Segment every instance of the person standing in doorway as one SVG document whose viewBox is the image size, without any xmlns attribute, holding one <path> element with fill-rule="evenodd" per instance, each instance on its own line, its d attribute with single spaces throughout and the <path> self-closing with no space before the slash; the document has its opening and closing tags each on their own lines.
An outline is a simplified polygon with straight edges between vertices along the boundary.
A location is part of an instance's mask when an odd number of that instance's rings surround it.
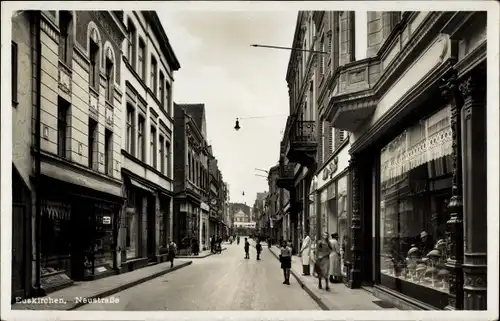
<svg viewBox="0 0 500 321">
<path fill-rule="evenodd" d="M 339 238 L 338 233 L 334 233 L 331 235 L 330 244 L 331 248 L 332 248 L 329 259 L 330 261 L 330 266 L 329 270 L 330 274 L 330 282 L 333 283 L 339 283 L 341 278 L 341 266 L 340 245 L 337 238 Z"/>
<path fill-rule="evenodd" d="M 177 247 L 175 242 L 173 242 L 169 237 L 168 242 L 168 248 L 167 261 L 171 263 L 170 267 L 171 269 L 174 265 L 174 259 L 176 255 Z"/>
<path fill-rule="evenodd" d="M 317 273 L 318 281 L 319 281 L 318 288 L 322 290 L 322 279 L 324 279 L 326 284 L 325 290 L 330 291 L 328 278 L 329 276 L 329 269 L 330 265 L 329 260 L 329 256 L 332 250 L 328 237 L 328 232 L 323 232 L 323 238 L 318 241 L 316 254 L 317 256 L 315 268 L 315 272 Z"/>
<path fill-rule="evenodd" d="M 290 280 L 290 273 L 291 265 L 292 257 L 291 259 L 292 253 L 292 248 L 288 246 L 287 242 L 283 240 L 280 245 L 280 254 L 279 259 L 281 263 L 281 267 L 283 271 L 284 279 L 283 285 L 284 284 L 290 285 L 289 278 Z"/>
<path fill-rule="evenodd" d="M 211 253 L 215 253 L 215 248 L 216 240 L 215 235 L 212 235 L 210 242 L 211 249 Z"/>
<path fill-rule="evenodd" d="M 302 246 L 299 254 L 300 254 L 302 264 L 303 276 L 307 276 L 310 275 L 310 258 L 311 244 L 311 240 L 308 233 L 305 233 L 305 237 L 302 243 Z"/>
<path fill-rule="evenodd" d="M 245 238 L 244 241 L 245 258 L 246 259 L 250 259 L 249 254 L 249 249 L 250 245 L 247 238 Z"/>
<path fill-rule="evenodd" d="M 262 250 L 262 246 L 259 239 L 257 241 L 256 248 L 257 256 L 257 260 L 260 260 L 260 255 Z"/>
</svg>

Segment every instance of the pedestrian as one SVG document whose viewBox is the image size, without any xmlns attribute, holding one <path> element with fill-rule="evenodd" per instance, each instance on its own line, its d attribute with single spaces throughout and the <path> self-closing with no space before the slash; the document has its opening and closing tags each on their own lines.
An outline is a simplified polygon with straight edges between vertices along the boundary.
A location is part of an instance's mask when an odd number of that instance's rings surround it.
<svg viewBox="0 0 500 321">
<path fill-rule="evenodd" d="M 329 267 L 330 277 L 330 282 L 333 283 L 339 283 L 341 278 L 341 273 L 340 246 L 338 241 L 339 235 L 338 237 L 338 233 L 333 233 L 331 236 L 330 243 L 332 250 L 329 257 L 330 269 Z"/>
<path fill-rule="evenodd" d="M 237 245 L 241 244 L 240 243 L 240 237 L 238 234 L 237 239 Z"/>
<path fill-rule="evenodd" d="M 329 275 L 329 256 L 332 249 L 331 245 L 330 245 L 327 232 L 323 232 L 323 238 L 318 241 L 316 254 L 317 256 L 315 268 L 315 272 L 317 273 L 318 281 L 319 281 L 318 288 L 322 290 L 322 279 L 324 279 L 326 284 L 325 290 L 330 291 L 328 279 Z"/>
<path fill-rule="evenodd" d="M 262 244 L 261 246 L 260 241 L 258 238 L 256 246 L 257 257 L 257 260 L 260 260 L 260 256 L 262 249 Z"/>
<path fill-rule="evenodd" d="M 168 248 L 167 261 L 171 263 L 170 267 L 171 269 L 174 265 L 174 259 L 176 255 L 177 250 L 177 246 L 175 242 L 173 242 L 169 237 L 168 242 Z"/>
<path fill-rule="evenodd" d="M 245 254 L 245 259 L 250 259 L 249 254 L 249 249 L 250 245 L 247 239 L 248 238 L 243 239 L 245 240 L 244 246 Z"/>
<path fill-rule="evenodd" d="M 304 240 L 303 240 L 301 249 L 299 254 L 300 254 L 302 264 L 303 276 L 309 276 L 310 274 L 310 258 L 311 244 L 311 240 L 308 233 L 306 231 Z"/>
<path fill-rule="evenodd" d="M 284 284 L 290 285 L 289 279 L 290 277 L 291 261 L 292 249 L 288 246 L 287 242 L 283 240 L 280 245 L 280 251 L 279 259 L 281 263 L 281 267 L 283 271 L 284 279 L 283 285 Z"/>
<path fill-rule="evenodd" d="M 212 235 L 210 242 L 211 249 L 211 253 L 215 253 L 215 244 L 216 242 L 215 235 Z"/>
<path fill-rule="evenodd" d="M 222 250 L 222 237 L 219 237 L 217 244 L 217 253 L 220 254 L 221 254 Z"/>
</svg>

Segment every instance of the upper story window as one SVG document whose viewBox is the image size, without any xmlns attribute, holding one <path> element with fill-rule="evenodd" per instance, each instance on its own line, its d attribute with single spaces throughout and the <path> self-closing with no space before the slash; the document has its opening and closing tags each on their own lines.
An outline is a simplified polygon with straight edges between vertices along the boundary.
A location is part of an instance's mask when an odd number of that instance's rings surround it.
<svg viewBox="0 0 500 321">
<path fill-rule="evenodd" d="M 99 93 L 99 46 L 92 38 L 89 41 L 89 57 L 90 61 L 89 80 L 89 85 Z"/>
<path fill-rule="evenodd" d="M 128 46 L 127 57 L 128 61 L 135 70 L 136 66 L 136 30 L 134 25 L 131 19 L 128 20 L 127 28 Z"/>
<path fill-rule="evenodd" d="M 137 72 L 143 81 L 147 80 L 146 79 L 145 69 L 145 57 L 146 47 L 144 42 L 140 37 L 139 40 L 138 59 Z"/>
<path fill-rule="evenodd" d="M 166 99 L 165 92 L 165 78 L 163 72 L 160 71 L 160 81 L 159 79 L 160 91 L 159 93 L 160 97 L 160 102 L 162 107 L 164 108 L 165 106 L 165 97 Z"/>
<path fill-rule="evenodd" d="M 164 139 L 162 135 L 160 135 L 159 138 L 159 144 L 160 150 L 159 148 L 160 168 L 160 172 L 163 174 L 165 174 L 165 150 Z"/>
<path fill-rule="evenodd" d="M 167 81 L 165 84 L 166 89 L 165 90 L 165 109 L 167 113 L 167 114 L 171 115 L 171 112 L 170 108 L 171 104 L 171 86 Z"/>
<path fill-rule="evenodd" d="M 106 88 L 105 95 L 106 99 L 109 103 L 113 104 L 114 92 L 114 67 L 112 59 L 108 57 L 107 56 L 105 65 L 106 79 Z"/>
<path fill-rule="evenodd" d="M 135 111 L 133 107 L 129 104 L 127 104 L 127 109 L 126 130 L 126 151 L 133 155 L 134 153 L 134 149 L 133 151 L 134 145 L 133 143 L 134 139 L 134 132 L 133 134 L 134 126 L 134 113 Z"/>
<path fill-rule="evenodd" d="M 142 161 L 144 161 L 145 156 L 144 149 L 144 131 L 145 121 L 143 117 L 139 115 L 138 122 L 138 127 L 137 146 L 137 157 Z"/>
<path fill-rule="evenodd" d="M 150 137 L 150 163 L 153 168 L 155 168 L 157 167 L 157 163 L 156 140 L 156 128 L 153 126 L 151 126 Z"/>
<path fill-rule="evenodd" d="M 72 28 L 72 14 L 68 11 L 59 11 L 59 28 L 60 32 L 59 39 L 59 59 L 65 64 L 69 67 L 71 67 L 72 51 L 72 41 L 73 37 Z"/>
<path fill-rule="evenodd" d="M 155 96 L 156 96 L 158 91 L 157 88 L 157 73 L 158 65 L 155 57 L 153 56 L 151 56 L 151 74 L 150 87 L 152 90 Z"/>
<path fill-rule="evenodd" d="M 11 44 L 12 70 L 11 68 L 12 93 L 12 97 L 11 98 L 14 106 L 17 104 L 18 96 L 18 50 L 17 43 L 13 42 Z"/>
</svg>

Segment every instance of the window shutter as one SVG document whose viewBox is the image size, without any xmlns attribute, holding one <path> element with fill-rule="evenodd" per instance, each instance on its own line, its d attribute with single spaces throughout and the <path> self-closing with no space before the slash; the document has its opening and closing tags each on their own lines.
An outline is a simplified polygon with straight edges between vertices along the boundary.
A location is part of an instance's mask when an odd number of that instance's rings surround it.
<svg viewBox="0 0 500 321">
<path fill-rule="evenodd" d="M 319 141 L 320 145 L 318 151 L 318 159 L 320 164 L 322 164 L 324 161 L 324 157 L 323 159 L 324 153 L 323 155 L 324 141 L 323 122 L 321 121 L 319 121 L 319 130 L 318 128 L 319 134 Z"/>
<path fill-rule="evenodd" d="M 329 130 L 328 133 L 329 137 L 328 142 L 328 157 L 333 151 L 333 144 L 334 146 L 333 136 L 334 128 L 330 126 L 328 126 Z"/>
<path fill-rule="evenodd" d="M 345 136 L 345 132 L 344 130 L 340 130 L 339 133 L 339 138 L 340 142 L 343 142 L 344 141 L 346 137 Z"/>
</svg>

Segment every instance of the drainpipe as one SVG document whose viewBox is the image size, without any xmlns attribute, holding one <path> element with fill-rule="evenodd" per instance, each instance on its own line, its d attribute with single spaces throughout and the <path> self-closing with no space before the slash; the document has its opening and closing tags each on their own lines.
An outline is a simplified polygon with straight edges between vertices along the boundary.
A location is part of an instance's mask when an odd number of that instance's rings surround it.
<svg viewBox="0 0 500 321">
<path fill-rule="evenodd" d="M 35 214 L 35 232 L 36 270 L 36 275 L 34 289 L 36 297 L 44 296 L 46 295 L 44 290 L 41 286 L 41 194 L 41 162 L 40 157 L 41 135 L 41 72 L 41 11 L 33 11 L 34 17 L 35 38 L 36 52 L 36 114 L 35 137 L 35 191 L 36 195 Z"/>
</svg>

